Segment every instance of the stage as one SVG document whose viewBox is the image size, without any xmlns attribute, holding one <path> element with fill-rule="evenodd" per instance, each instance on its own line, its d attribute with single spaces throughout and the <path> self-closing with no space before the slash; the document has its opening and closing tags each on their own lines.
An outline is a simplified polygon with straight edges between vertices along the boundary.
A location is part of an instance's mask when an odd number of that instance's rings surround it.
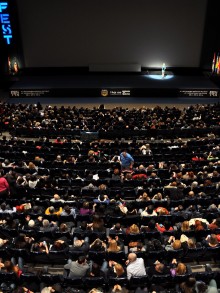
<svg viewBox="0 0 220 293">
<path fill-rule="evenodd" d="M 172 71 L 167 71 L 165 76 L 163 79 L 160 71 L 145 71 L 147 72 L 135 73 L 91 73 L 83 74 L 61 75 L 24 76 L 16 77 L 16 81 L 12 85 L 9 90 L 9 95 L 14 98 L 49 97 L 53 98 L 57 97 L 111 97 L 193 97 L 216 98 L 220 97 L 220 88 L 205 74 L 191 74 L 187 75 L 176 74 Z"/>
</svg>

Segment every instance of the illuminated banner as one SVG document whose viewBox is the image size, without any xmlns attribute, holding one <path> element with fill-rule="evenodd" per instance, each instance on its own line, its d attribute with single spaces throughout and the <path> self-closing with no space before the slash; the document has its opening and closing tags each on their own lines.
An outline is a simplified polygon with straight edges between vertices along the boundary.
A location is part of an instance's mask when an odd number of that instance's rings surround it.
<svg viewBox="0 0 220 293">
<path fill-rule="evenodd" d="M 179 92 L 179 95 L 182 97 L 206 97 L 215 98 L 220 97 L 220 91 L 215 89 L 208 90 L 194 89 L 189 89 L 184 90 L 180 90 Z"/>
<path fill-rule="evenodd" d="M 0 2 L 0 20 L 2 31 L 3 37 L 8 45 L 10 45 L 12 40 L 12 31 L 9 12 L 8 6 L 8 2 Z"/>
<path fill-rule="evenodd" d="M 131 90 L 129 89 L 102 89 L 101 92 L 101 96 L 105 97 L 110 96 L 131 96 Z"/>
</svg>

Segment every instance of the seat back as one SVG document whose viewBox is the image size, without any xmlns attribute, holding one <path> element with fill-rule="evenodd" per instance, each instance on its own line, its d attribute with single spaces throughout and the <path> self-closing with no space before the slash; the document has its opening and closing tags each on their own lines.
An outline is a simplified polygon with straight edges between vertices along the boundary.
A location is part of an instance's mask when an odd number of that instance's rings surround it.
<svg viewBox="0 0 220 293">
<path fill-rule="evenodd" d="M 150 282 L 149 278 L 146 274 L 146 276 L 136 277 L 131 277 L 131 279 L 129 281 L 129 288 L 131 289 L 135 289 L 139 287 L 141 287 L 142 288 L 147 286 Z"/>
<path fill-rule="evenodd" d="M 105 286 L 105 281 L 103 277 L 87 277 L 84 279 L 84 283 L 85 287 L 90 289 L 91 288 L 95 288 L 100 287 L 104 288 Z"/>
<path fill-rule="evenodd" d="M 123 263 L 126 257 L 125 258 L 125 253 L 124 251 L 121 251 L 117 252 L 108 252 L 107 255 L 106 254 L 108 260 L 112 260 L 120 263 Z"/>
</svg>

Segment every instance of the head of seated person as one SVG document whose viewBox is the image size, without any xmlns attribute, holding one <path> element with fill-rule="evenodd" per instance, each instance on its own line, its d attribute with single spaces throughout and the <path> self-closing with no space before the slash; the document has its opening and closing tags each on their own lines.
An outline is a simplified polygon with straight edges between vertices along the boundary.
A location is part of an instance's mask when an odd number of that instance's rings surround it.
<svg viewBox="0 0 220 293">
<path fill-rule="evenodd" d="M 59 227 L 59 231 L 62 232 L 68 232 L 69 230 L 69 229 L 66 223 L 61 223 Z"/>
<path fill-rule="evenodd" d="M 140 229 L 139 228 L 136 224 L 133 224 L 129 227 L 128 228 L 126 232 L 129 234 L 139 234 L 140 233 Z"/>
<path fill-rule="evenodd" d="M 128 204 L 127 205 L 127 215 L 136 215 L 137 213 L 137 211 L 134 206 L 130 203 Z"/>
<path fill-rule="evenodd" d="M 177 239 L 172 243 L 172 246 L 174 250 L 178 250 L 181 249 L 181 245 L 182 247 L 181 242 L 181 241 Z"/>
<path fill-rule="evenodd" d="M 90 245 L 90 249 L 96 251 L 104 251 L 105 249 L 103 241 L 99 240 L 101 239 L 97 239 Z"/>
<path fill-rule="evenodd" d="M 206 227 L 204 225 L 200 220 L 196 220 L 195 223 L 195 231 L 198 231 L 205 230 Z"/>
<path fill-rule="evenodd" d="M 164 227 L 166 231 L 169 231 L 172 226 L 171 227 L 171 222 L 166 220 L 165 222 L 164 220 Z"/>
<path fill-rule="evenodd" d="M 220 245 L 219 244 L 218 239 L 216 234 L 210 234 L 212 235 L 208 235 L 206 238 L 207 242 L 208 242 L 208 246 L 212 247 L 216 247 Z"/>
<path fill-rule="evenodd" d="M 8 239 L 4 239 L 0 238 L 0 248 L 2 248 L 6 246 L 6 244 L 10 241 Z"/>
<path fill-rule="evenodd" d="M 107 251 L 110 252 L 118 252 L 120 251 L 120 247 L 115 239 L 110 239 L 108 243 L 108 247 Z"/>
<path fill-rule="evenodd" d="M 186 274 L 187 270 L 186 265 L 183 263 L 178 263 L 176 269 L 176 275 L 182 275 Z"/>
<path fill-rule="evenodd" d="M 196 248 L 196 243 L 194 239 L 190 238 L 189 238 L 187 242 L 188 248 L 192 249 Z"/>
<path fill-rule="evenodd" d="M 189 231 L 191 230 L 189 225 L 189 221 L 183 221 L 181 225 L 181 230 L 182 232 Z"/>
<path fill-rule="evenodd" d="M 67 246 L 67 245 L 64 240 L 59 239 L 55 241 L 54 242 L 52 246 L 52 250 L 59 251 L 60 251 L 64 250 Z"/>
<path fill-rule="evenodd" d="M 55 209 L 52 205 L 50 208 L 49 206 L 49 214 L 54 214 L 55 213 Z"/>
<path fill-rule="evenodd" d="M 138 240 L 135 246 L 134 244 L 134 246 L 130 248 L 130 252 L 137 252 L 146 251 L 146 248 L 145 248 L 143 243 L 139 241 Z"/>
<path fill-rule="evenodd" d="M 144 231 L 148 232 L 153 231 L 157 231 L 156 228 L 156 221 L 152 219 L 148 222 L 148 226 L 143 226 L 141 227 L 141 231 Z"/>
</svg>

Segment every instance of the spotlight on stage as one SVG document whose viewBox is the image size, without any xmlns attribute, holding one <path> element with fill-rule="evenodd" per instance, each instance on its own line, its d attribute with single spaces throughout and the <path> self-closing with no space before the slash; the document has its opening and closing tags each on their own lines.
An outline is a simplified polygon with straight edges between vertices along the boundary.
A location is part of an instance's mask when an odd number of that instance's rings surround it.
<svg viewBox="0 0 220 293">
<path fill-rule="evenodd" d="M 161 73 L 157 72 L 159 73 L 154 73 L 152 72 L 146 75 L 143 75 L 147 78 L 158 80 L 168 80 L 174 78 L 174 77 L 173 73 L 169 72 L 166 73 L 164 77 L 162 77 Z"/>
</svg>

